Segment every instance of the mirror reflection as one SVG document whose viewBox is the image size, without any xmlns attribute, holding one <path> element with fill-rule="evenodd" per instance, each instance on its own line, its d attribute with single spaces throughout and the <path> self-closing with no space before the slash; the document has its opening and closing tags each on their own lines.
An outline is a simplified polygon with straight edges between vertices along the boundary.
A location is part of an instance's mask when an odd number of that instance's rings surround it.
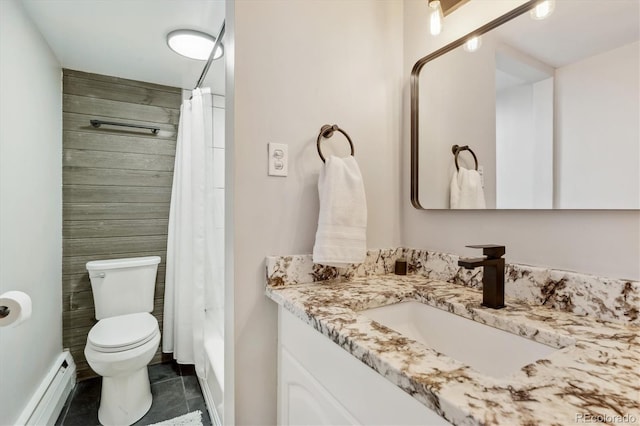
<svg viewBox="0 0 640 426">
<path fill-rule="evenodd" d="M 586 2 L 582 0 L 557 0 L 542 18 L 528 11 L 490 31 L 426 63 L 418 76 L 418 158 L 412 159 L 417 168 L 412 175 L 418 189 L 413 195 L 414 203 L 426 209 L 474 208 L 503 209 L 640 209 L 640 2 L 633 0 Z"/>
</svg>

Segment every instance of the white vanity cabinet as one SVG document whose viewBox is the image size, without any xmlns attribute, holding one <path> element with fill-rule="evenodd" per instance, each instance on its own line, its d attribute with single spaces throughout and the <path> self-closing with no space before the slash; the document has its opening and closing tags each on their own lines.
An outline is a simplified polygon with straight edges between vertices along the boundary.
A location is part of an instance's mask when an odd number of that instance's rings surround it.
<svg viewBox="0 0 640 426">
<path fill-rule="evenodd" d="M 348 424 L 379 425 L 450 425 L 447 421 L 390 382 L 285 309 L 279 306 L 278 327 L 278 425 L 344 425 Z"/>
</svg>

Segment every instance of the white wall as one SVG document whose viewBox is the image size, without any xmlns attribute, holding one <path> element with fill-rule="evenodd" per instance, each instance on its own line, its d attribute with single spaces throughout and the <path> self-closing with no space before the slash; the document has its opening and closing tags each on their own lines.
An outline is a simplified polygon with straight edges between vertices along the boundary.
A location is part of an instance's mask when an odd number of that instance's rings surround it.
<svg viewBox="0 0 640 426">
<path fill-rule="evenodd" d="M 496 207 L 502 209 L 553 209 L 553 77 L 537 82 L 529 82 L 500 90 L 496 97 Z"/>
<path fill-rule="evenodd" d="M 206 288 L 205 308 L 207 312 L 207 333 L 212 332 L 217 339 L 224 335 L 223 327 L 224 323 L 224 227 L 225 166 L 225 136 L 224 127 L 225 123 L 224 96 L 211 95 L 211 105 L 213 125 L 213 143 L 210 149 L 212 153 L 214 171 L 211 185 L 214 189 L 212 194 L 208 195 L 213 197 L 212 204 L 214 208 L 214 227 L 213 232 L 214 238 L 212 250 L 215 260 L 209 265 L 214 284 L 212 288 Z M 207 99 L 207 107 L 210 101 Z"/>
<path fill-rule="evenodd" d="M 336 123 L 351 135 L 365 182 L 368 206 L 368 247 L 387 247 L 400 245 L 399 205 L 401 84 L 402 60 L 402 2 L 395 1 L 329 0 L 325 1 L 271 0 L 258 1 L 236 0 L 235 5 L 235 98 L 233 107 L 228 104 L 226 112 L 233 115 L 234 146 L 226 148 L 232 155 L 233 182 L 227 181 L 227 189 L 232 191 L 234 219 L 229 239 L 234 242 L 235 322 L 235 424 L 276 424 L 276 305 L 264 296 L 266 255 L 310 253 L 314 242 L 318 211 L 317 177 L 322 163 L 316 151 L 316 138 L 322 125 Z M 289 144 L 289 176 L 285 178 L 267 176 L 267 142 Z M 326 145 L 348 145 L 336 134 Z"/>
<path fill-rule="evenodd" d="M 560 208 L 589 208 L 605 205 L 611 208 L 640 209 L 640 42 L 636 42 L 585 59 L 560 68 L 556 72 L 557 98 L 557 120 L 560 124 L 556 132 L 558 160 L 557 201 Z"/>
<path fill-rule="evenodd" d="M 636 211 L 455 211 L 420 211 L 413 208 L 409 201 L 410 176 L 409 121 L 409 73 L 416 60 L 524 2 L 524 0 L 472 0 L 444 19 L 443 33 L 437 37 L 429 36 L 427 11 L 423 0 L 404 0 L 404 82 L 403 171 L 402 212 L 403 236 L 402 241 L 404 245 L 467 255 L 478 253 L 463 247 L 468 244 L 491 243 L 502 243 L 507 245 L 507 261 L 579 271 L 613 277 L 640 279 L 640 213 Z"/>
<path fill-rule="evenodd" d="M 496 137 L 495 141 L 496 151 L 496 174 L 497 178 L 496 193 L 496 208 L 533 208 L 533 192 L 535 164 L 533 162 L 533 155 L 535 147 L 533 113 L 533 84 L 528 83 L 504 89 L 496 95 Z"/>
<path fill-rule="evenodd" d="M 0 293 L 10 290 L 24 291 L 32 297 L 34 314 L 30 320 L 15 328 L 0 328 L 0 423 L 13 424 L 62 349 L 61 243 L 62 209 L 61 201 L 62 147 L 61 133 L 62 103 L 61 67 L 48 46 L 15 0 L 1 0 L 0 5 L 0 272 Z"/>
</svg>

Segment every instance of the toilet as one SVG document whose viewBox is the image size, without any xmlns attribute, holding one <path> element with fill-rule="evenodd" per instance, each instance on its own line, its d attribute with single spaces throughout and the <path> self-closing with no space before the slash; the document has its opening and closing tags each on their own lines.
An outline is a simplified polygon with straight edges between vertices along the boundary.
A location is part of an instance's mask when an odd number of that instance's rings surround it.
<svg viewBox="0 0 640 426">
<path fill-rule="evenodd" d="M 157 320 L 152 316 L 156 273 L 160 256 L 91 261 L 86 264 L 86 268 L 89 273 L 93 295 L 97 322 L 90 330 L 84 352 L 88 364 L 98 375 L 102 376 L 102 389 L 98 417 L 101 424 L 106 426 L 117 425 L 131 425 L 144 416 L 151 406 L 152 402 L 147 366 L 155 354 L 160 342 L 160 333 Z"/>
</svg>

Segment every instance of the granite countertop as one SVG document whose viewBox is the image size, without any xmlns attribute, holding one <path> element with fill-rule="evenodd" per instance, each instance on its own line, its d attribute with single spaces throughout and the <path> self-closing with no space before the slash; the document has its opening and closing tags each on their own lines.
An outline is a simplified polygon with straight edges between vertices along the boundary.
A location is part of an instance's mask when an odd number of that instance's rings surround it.
<svg viewBox="0 0 640 426">
<path fill-rule="evenodd" d="M 429 408 L 456 425 L 494 424 L 499 425 L 562 425 L 580 423 L 589 416 L 608 416 L 601 420 L 622 423 L 614 416 L 627 416 L 631 423 L 640 422 L 640 326 L 604 321 L 544 307 L 509 301 L 505 309 L 493 310 L 481 306 L 482 292 L 475 289 L 413 274 L 405 276 L 391 275 L 376 275 L 329 281 L 281 286 L 266 286 L 268 296 Z M 411 300 L 427 304 L 559 349 L 547 357 L 524 367 L 520 371 L 503 378 L 487 376 L 455 360 L 373 321 L 358 313 L 363 310 Z"/>
</svg>

